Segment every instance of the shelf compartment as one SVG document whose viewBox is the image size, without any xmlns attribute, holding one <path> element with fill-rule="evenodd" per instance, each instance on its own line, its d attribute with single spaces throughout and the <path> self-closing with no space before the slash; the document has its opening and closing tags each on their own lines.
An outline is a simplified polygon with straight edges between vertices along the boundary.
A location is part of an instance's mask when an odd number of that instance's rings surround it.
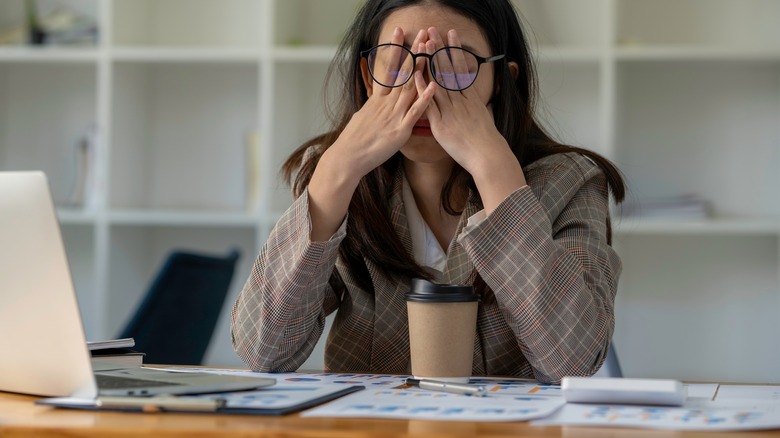
<svg viewBox="0 0 780 438">
<path fill-rule="evenodd" d="M 273 49 L 272 57 L 276 60 L 282 62 L 295 62 L 310 63 L 315 62 L 328 63 L 332 60 L 336 53 L 336 46 L 322 46 L 320 47 L 281 47 Z"/>
<path fill-rule="evenodd" d="M 116 47 L 261 47 L 262 34 L 262 2 L 254 0 L 114 0 L 112 26 L 113 30 L 112 41 Z"/>
<path fill-rule="evenodd" d="M 768 47 L 780 48 L 780 27 L 777 22 L 777 18 L 780 14 L 780 3 L 774 0 L 617 0 L 617 46 L 671 46 Z"/>
<path fill-rule="evenodd" d="M 605 46 L 607 42 L 607 10 L 609 6 L 605 0 L 513 0 L 512 2 L 521 17 L 524 32 L 532 47 L 543 46 L 549 46 L 558 48 L 575 47 L 579 49 L 585 47 L 596 48 Z"/>
<path fill-rule="evenodd" d="M 645 47 L 640 46 L 636 47 L 620 47 L 615 50 L 615 58 L 618 62 L 623 61 L 683 61 L 687 62 L 696 61 L 751 62 L 780 62 L 780 49 L 754 47 L 750 48 L 720 47 L 674 46 L 661 46 Z"/>
<path fill-rule="evenodd" d="M 185 62 L 206 63 L 210 62 L 222 64 L 229 63 L 236 63 L 255 64 L 260 62 L 262 55 L 260 50 L 248 48 L 139 48 L 119 48 L 111 50 L 111 58 L 116 61 L 159 62 L 169 63 L 174 62 Z"/>
<path fill-rule="evenodd" d="M 89 20 L 90 24 L 97 24 L 98 32 L 102 31 L 99 21 L 99 11 L 100 3 L 104 3 L 104 0 L 39 0 L 34 2 L 39 19 L 50 17 L 52 12 L 57 11 L 59 12 L 54 20 L 61 23 L 74 17 L 70 14 L 77 15 L 76 22 L 82 19 Z M 23 27 L 23 32 L 27 32 L 27 15 L 26 0 L 2 0 L 0 4 L 0 30 L 16 29 L 19 25 Z M 48 48 L 94 47 L 96 44 L 88 44 L 83 41 L 75 41 L 71 40 L 66 43 L 61 40 L 28 47 L 37 47 Z M 25 35 L 20 46 L 31 43 L 29 35 Z M 94 42 L 94 38 L 90 38 L 90 42 Z M 68 13 L 67 17 L 64 13 Z"/>
<path fill-rule="evenodd" d="M 97 297 L 97 293 L 95 272 L 98 268 L 96 263 L 95 250 L 94 226 L 86 224 L 63 224 L 60 228 L 71 274 L 87 338 L 91 340 L 97 339 L 99 315 L 103 312 L 97 306 L 100 301 Z"/>
<path fill-rule="evenodd" d="M 116 210 L 110 212 L 108 216 L 110 223 L 114 225 L 159 226 L 197 226 L 217 228 L 254 228 L 262 219 L 249 214 L 239 213 L 222 213 L 191 211 L 154 211 Z"/>
<path fill-rule="evenodd" d="M 629 201 L 670 198 L 691 194 L 711 201 L 715 217 L 780 218 L 780 200 L 775 193 L 780 184 L 780 174 L 774 170 L 780 167 L 780 126 L 777 122 L 780 118 L 780 65 L 776 63 L 675 62 L 664 63 L 625 62 L 618 66 L 617 144 L 616 163 L 628 177 Z"/>
<path fill-rule="evenodd" d="M 556 139 L 568 144 L 583 147 L 604 154 L 607 148 L 601 133 L 603 117 L 600 93 L 600 63 L 569 61 L 550 61 L 538 63 L 540 101 L 537 102 L 537 115 L 548 132 Z"/>
<path fill-rule="evenodd" d="M 664 236 L 650 235 L 646 236 L 617 236 L 617 249 L 623 261 L 623 271 L 616 300 L 616 327 L 614 339 L 623 371 L 627 377 L 649 377 L 709 381 L 776 382 L 780 358 L 780 347 L 776 341 L 776 335 L 780 330 L 780 321 L 777 317 L 778 299 L 778 239 L 761 235 L 749 236 Z M 728 354 L 724 354 L 723 346 L 728 346 Z"/>
<path fill-rule="evenodd" d="M 273 101 L 278 120 L 287 122 L 273 125 L 273 148 L 269 151 L 271 157 L 269 181 L 269 191 L 271 211 L 276 212 L 284 211 L 291 204 L 291 192 L 289 187 L 278 177 L 282 164 L 297 147 L 312 138 L 327 131 L 329 127 L 325 113 L 325 99 L 323 93 L 324 80 L 328 66 L 327 63 L 317 62 L 304 63 L 298 62 L 281 62 L 276 65 L 274 74 L 278 78 L 285 78 L 285 81 L 279 81 L 276 86 Z M 332 79 L 338 83 L 339 79 L 335 77 Z M 336 101 L 332 96 L 326 99 Z"/>
<path fill-rule="evenodd" d="M 279 46 L 295 47 L 306 46 L 337 46 L 345 34 L 346 30 L 353 21 L 362 2 L 361 0 L 285 0 L 276 2 L 274 45 Z"/>
<path fill-rule="evenodd" d="M 41 48 L 24 46 L 22 47 L 4 47 L 0 46 L 0 63 L 9 62 L 24 62 L 31 63 L 35 62 L 46 63 L 96 63 L 99 58 L 99 53 L 96 49 L 78 48 L 44 47 Z"/>
<path fill-rule="evenodd" d="M 700 220 L 675 219 L 671 218 L 645 219 L 638 217 L 624 217 L 614 216 L 613 227 L 615 234 L 632 236 L 637 235 L 679 235 L 700 236 L 715 235 L 776 236 L 780 236 L 780 218 L 715 218 Z"/>
<path fill-rule="evenodd" d="M 0 170 L 42 170 L 47 174 L 56 205 L 67 205 L 72 196 L 72 192 L 76 183 L 79 166 L 79 148 L 88 131 L 96 123 L 97 115 L 96 65 L 84 64 L 64 64 L 52 69 L 48 64 L 22 62 L 18 63 L 0 63 Z"/>
<path fill-rule="evenodd" d="M 112 131 L 110 205 L 111 209 L 196 211 L 240 213 L 244 211 L 247 191 L 245 156 L 250 136 L 258 124 L 258 69 L 256 65 L 199 63 L 164 63 L 123 62 L 115 64 L 115 78 L 112 98 L 114 127 Z"/>
</svg>

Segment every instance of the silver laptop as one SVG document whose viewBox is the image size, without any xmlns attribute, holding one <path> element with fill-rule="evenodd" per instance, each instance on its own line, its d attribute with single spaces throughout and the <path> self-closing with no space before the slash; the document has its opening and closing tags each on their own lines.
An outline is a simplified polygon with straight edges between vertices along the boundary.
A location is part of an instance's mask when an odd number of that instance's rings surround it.
<svg viewBox="0 0 780 438">
<path fill-rule="evenodd" d="M 138 367 L 123 367 L 115 365 L 93 366 L 87 346 L 75 292 L 53 203 L 45 174 L 41 172 L 0 172 L 0 391 L 50 396 L 65 396 L 94 399 L 98 394 L 114 396 L 172 394 L 192 394 L 243 390 L 272 385 L 275 379 L 203 373 L 187 373 Z"/>
</svg>

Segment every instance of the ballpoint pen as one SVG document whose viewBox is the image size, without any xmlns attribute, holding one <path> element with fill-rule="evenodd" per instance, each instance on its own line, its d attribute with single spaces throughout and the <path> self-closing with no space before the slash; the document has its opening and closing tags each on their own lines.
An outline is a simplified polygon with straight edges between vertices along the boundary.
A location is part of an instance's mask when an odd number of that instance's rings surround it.
<svg viewBox="0 0 780 438">
<path fill-rule="evenodd" d="M 437 391 L 463 395 L 480 396 L 485 396 L 487 391 L 486 387 L 483 385 L 476 385 L 441 381 L 424 379 L 407 378 L 404 382 L 408 385 L 418 387 L 422 389 Z"/>
<path fill-rule="evenodd" d="M 152 397 L 99 397 L 96 401 L 96 406 L 99 407 L 113 409 L 139 409 L 145 412 L 174 411 L 198 411 L 213 412 L 225 406 L 225 400 L 218 398 L 184 397 L 163 395 Z"/>
</svg>

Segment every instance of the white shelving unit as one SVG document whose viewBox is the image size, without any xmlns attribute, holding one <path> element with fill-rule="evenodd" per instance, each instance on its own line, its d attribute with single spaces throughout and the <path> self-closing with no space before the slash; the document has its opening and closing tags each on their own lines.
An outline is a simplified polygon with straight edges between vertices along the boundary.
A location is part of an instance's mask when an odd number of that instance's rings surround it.
<svg viewBox="0 0 780 438">
<path fill-rule="evenodd" d="M 48 173 L 56 200 L 63 204 L 73 186 L 76 147 L 90 126 L 98 126 L 99 148 L 95 167 L 100 180 L 92 209 L 60 208 L 59 213 L 89 338 L 114 336 L 138 302 L 166 254 L 176 247 L 220 253 L 237 246 L 243 255 L 207 360 L 212 365 L 240 365 L 230 346 L 227 313 L 271 227 L 290 202 L 289 190 L 277 178 L 280 164 L 295 147 L 325 128 L 321 88 L 329 60 L 361 0 L 66 0 L 98 20 L 101 32 L 95 47 L 0 47 L 0 170 L 41 169 Z M 548 127 L 564 141 L 596 150 L 612 159 L 627 176 L 632 201 L 694 193 L 711 201 L 716 218 L 701 221 L 616 219 L 615 244 L 625 263 L 618 296 L 615 342 L 626 375 L 690 379 L 778 382 L 780 317 L 780 140 L 780 1 L 771 0 L 514 0 L 531 30 L 544 105 L 538 110 Z M 23 0 L 0 2 L 0 28 L 23 18 Z M 260 184 L 255 197 L 248 201 L 248 158 L 254 153 Z M 320 348 L 306 364 L 311 369 L 322 365 Z"/>
</svg>

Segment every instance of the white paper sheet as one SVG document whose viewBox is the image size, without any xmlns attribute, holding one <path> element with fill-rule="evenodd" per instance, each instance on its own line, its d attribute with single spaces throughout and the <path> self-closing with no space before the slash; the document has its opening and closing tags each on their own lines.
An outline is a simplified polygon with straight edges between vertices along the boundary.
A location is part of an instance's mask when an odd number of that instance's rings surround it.
<svg viewBox="0 0 780 438">
<path fill-rule="evenodd" d="M 719 384 L 715 383 L 713 384 L 684 384 L 687 390 L 687 395 L 688 399 L 713 400 L 717 392 Z"/>
<path fill-rule="evenodd" d="M 532 425 L 591 426 L 610 426 L 686 430 L 715 431 L 772 429 L 780 428 L 780 405 L 768 404 L 731 404 L 697 400 L 680 407 L 659 407 L 611 405 L 567 404 L 549 417 L 533 421 Z"/>
<path fill-rule="evenodd" d="M 488 397 L 473 397 L 409 388 L 403 384 L 407 376 L 380 374 L 320 373 L 255 373 L 249 371 L 193 368 L 192 371 L 268 377 L 277 379 L 278 384 L 287 386 L 346 385 L 364 385 L 366 390 L 345 396 L 304 412 L 301 416 L 322 417 L 387 418 L 462 421 L 518 421 L 533 420 L 532 425 L 592 425 L 687 430 L 748 430 L 780 428 L 780 386 L 719 385 L 715 384 L 686 384 L 689 399 L 683 407 L 653 407 L 606 405 L 565 404 L 559 385 L 545 385 L 528 379 L 477 377 L 471 378 L 470 383 L 486 385 Z"/>
<path fill-rule="evenodd" d="M 307 417 L 389 418 L 458 421 L 478 421 L 482 422 L 501 421 L 522 421 L 547 416 L 565 403 L 561 397 L 530 397 L 522 395 L 515 396 L 507 394 L 500 395 L 494 393 L 484 397 L 473 397 L 411 388 L 407 389 L 373 388 L 349 395 L 304 412 L 300 415 Z"/>
<path fill-rule="evenodd" d="M 728 402 L 736 400 L 765 401 L 780 404 L 780 386 L 738 385 L 723 384 L 719 387 L 716 400 L 718 402 Z"/>
</svg>

